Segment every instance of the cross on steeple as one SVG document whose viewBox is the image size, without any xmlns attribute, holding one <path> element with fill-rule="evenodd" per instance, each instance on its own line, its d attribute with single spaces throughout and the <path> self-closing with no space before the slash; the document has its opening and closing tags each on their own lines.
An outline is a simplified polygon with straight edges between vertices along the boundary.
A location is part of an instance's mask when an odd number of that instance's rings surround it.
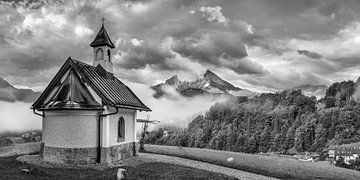
<svg viewBox="0 0 360 180">
<path fill-rule="evenodd" d="M 102 24 L 103 26 L 106 19 L 103 17 L 101 18 Z"/>
</svg>

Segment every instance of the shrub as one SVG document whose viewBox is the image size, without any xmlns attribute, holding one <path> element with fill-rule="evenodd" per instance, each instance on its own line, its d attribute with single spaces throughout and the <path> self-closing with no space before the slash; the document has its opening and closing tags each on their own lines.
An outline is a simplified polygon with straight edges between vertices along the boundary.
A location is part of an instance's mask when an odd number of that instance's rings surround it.
<svg viewBox="0 0 360 180">
<path fill-rule="evenodd" d="M 344 163 L 344 158 L 340 156 L 341 157 L 337 157 L 337 159 L 336 159 L 334 164 L 339 167 L 344 167 L 345 168 L 347 166 L 345 162 Z"/>
<path fill-rule="evenodd" d="M 4 137 L 1 137 L 0 135 L 0 147 L 2 147 L 9 146 L 13 144 L 11 140 Z"/>
<path fill-rule="evenodd" d="M 41 136 L 39 135 L 35 132 L 27 132 L 22 135 L 22 139 L 26 140 L 24 141 L 27 142 L 37 142 L 41 141 Z"/>
</svg>

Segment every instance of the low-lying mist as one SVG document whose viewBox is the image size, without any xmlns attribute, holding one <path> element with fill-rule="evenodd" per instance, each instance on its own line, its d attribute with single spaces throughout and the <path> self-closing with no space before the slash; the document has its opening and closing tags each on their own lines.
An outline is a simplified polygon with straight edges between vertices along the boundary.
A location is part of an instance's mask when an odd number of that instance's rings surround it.
<svg viewBox="0 0 360 180">
<path fill-rule="evenodd" d="M 152 112 L 142 112 L 138 113 L 138 118 L 146 118 L 147 114 L 149 114 L 151 120 L 156 120 L 161 121 L 158 126 L 175 126 L 181 128 L 186 128 L 189 122 L 195 118 L 198 115 L 202 114 L 208 110 L 213 104 L 217 102 L 226 100 L 228 97 L 223 96 L 215 97 L 201 96 L 190 98 L 183 97 L 178 94 L 173 90 L 170 98 L 163 97 L 165 98 L 156 99 L 152 96 L 154 92 L 148 86 L 140 84 L 131 84 L 131 88 L 135 90 L 135 92 L 144 103 L 152 109 Z"/>
<path fill-rule="evenodd" d="M 41 117 L 34 114 L 30 108 L 31 104 L 30 103 L 18 102 L 8 102 L 0 101 L 0 134 L 6 132 L 12 132 L 16 131 L 16 132 L 20 131 L 37 130 L 41 129 Z"/>
<path fill-rule="evenodd" d="M 160 127 L 167 126 L 173 126 L 181 128 L 186 128 L 189 122 L 197 116 L 207 111 L 214 103 L 226 100 L 226 97 L 216 97 L 218 98 L 202 96 L 191 98 L 186 98 L 174 93 L 171 98 L 164 98 L 156 99 L 152 96 L 154 92 L 148 86 L 141 84 L 132 84 L 131 88 L 135 90 L 135 92 L 143 102 L 151 108 L 152 112 L 138 112 L 138 118 L 146 118 L 149 113 L 151 120 L 161 121 L 159 125 Z M 22 102 L 8 102 L 0 101 L 0 134 L 6 132 L 37 130 L 41 129 L 41 117 L 34 114 L 30 108 L 31 104 Z M 149 130 L 150 130 L 156 126 L 150 126 Z"/>
</svg>

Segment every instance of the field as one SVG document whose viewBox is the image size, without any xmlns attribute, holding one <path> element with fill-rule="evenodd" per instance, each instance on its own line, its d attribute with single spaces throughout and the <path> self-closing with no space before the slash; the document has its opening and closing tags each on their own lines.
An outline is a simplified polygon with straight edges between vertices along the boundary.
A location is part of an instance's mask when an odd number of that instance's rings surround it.
<svg viewBox="0 0 360 180">
<path fill-rule="evenodd" d="M 360 172 L 332 166 L 325 162 L 301 162 L 295 159 L 278 157 L 257 155 L 224 151 L 219 151 L 207 149 L 188 148 L 169 146 L 145 145 L 145 152 L 169 155 L 201 161 L 250 172 L 282 179 L 330 179 L 337 180 L 341 179 L 346 180 L 356 180 L 360 179 Z"/>
<path fill-rule="evenodd" d="M 20 170 L 24 168 L 29 168 L 29 165 L 24 164 L 15 160 L 17 156 L 12 156 L 10 157 L 0 157 L 0 180 L 5 180 L 9 179 L 13 180 L 20 179 L 24 180 L 41 179 L 112 179 L 116 179 L 117 168 L 111 168 L 103 170 L 89 169 L 78 169 L 56 168 L 44 168 L 31 165 L 31 173 L 27 174 L 24 173 Z M 233 178 L 223 175 L 202 170 L 176 165 L 164 163 L 144 163 L 140 165 L 132 167 L 128 166 L 123 167 L 128 173 L 127 179 L 152 179 L 167 180 L 170 176 L 172 180 L 173 179 L 220 179 L 233 179 Z"/>
<path fill-rule="evenodd" d="M 28 131 L 10 131 L 2 132 L 1 131 L 0 136 L 5 137 L 22 137 L 20 136 L 27 132 L 34 132 L 38 134 L 41 134 L 42 131 L 40 130 L 30 130 Z"/>
<path fill-rule="evenodd" d="M 30 165 L 17 161 L 16 159 L 19 155 L 26 154 L 35 154 L 39 152 L 40 142 L 30 142 L 32 143 L 13 144 L 9 146 L 0 147 L 0 180 L 15 179 L 29 180 L 36 179 L 112 179 L 116 179 L 117 168 L 112 168 L 100 169 L 90 168 L 74 169 L 58 167 L 56 168 L 47 168 L 34 165 Z M 221 174 L 199 169 L 173 164 L 154 162 L 148 162 L 135 165 L 125 165 L 121 167 L 127 170 L 127 179 L 168 179 L 186 179 L 234 179 L 234 178 Z M 24 169 L 30 169 L 30 174 L 25 174 L 20 170 Z"/>
<path fill-rule="evenodd" d="M 18 155 L 27 154 L 34 154 L 39 152 L 40 148 L 40 143 L 38 142 L 29 142 L 31 143 L 16 144 L 10 145 L 12 146 L 1 147 L 0 150 L 0 157 L 5 157 Z"/>
</svg>

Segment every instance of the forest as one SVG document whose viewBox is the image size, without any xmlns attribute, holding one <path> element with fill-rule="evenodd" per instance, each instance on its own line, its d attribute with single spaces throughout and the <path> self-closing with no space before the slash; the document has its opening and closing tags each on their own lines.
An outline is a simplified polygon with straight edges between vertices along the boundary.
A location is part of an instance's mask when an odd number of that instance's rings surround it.
<svg viewBox="0 0 360 180">
<path fill-rule="evenodd" d="M 170 131 L 168 127 L 158 129 L 147 133 L 145 143 L 189 147 L 207 148 L 221 150 L 250 153 L 269 152 L 292 153 L 308 151 L 320 152 L 330 145 L 337 145 L 360 141 L 360 103 L 357 103 L 357 90 L 358 82 L 348 81 L 345 81 L 332 84 L 327 90 L 325 97 L 318 100 L 314 97 L 304 96 L 300 90 L 290 90 L 274 93 L 264 93 L 249 99 L 246 97 L 239 97 L 219 103 L 214 104 L 204 115 L 198 116 L 189 123 L 187 129 L 175 130 Z M 165 129 L 168 133 L 163 133 Z"/>
</svg>

